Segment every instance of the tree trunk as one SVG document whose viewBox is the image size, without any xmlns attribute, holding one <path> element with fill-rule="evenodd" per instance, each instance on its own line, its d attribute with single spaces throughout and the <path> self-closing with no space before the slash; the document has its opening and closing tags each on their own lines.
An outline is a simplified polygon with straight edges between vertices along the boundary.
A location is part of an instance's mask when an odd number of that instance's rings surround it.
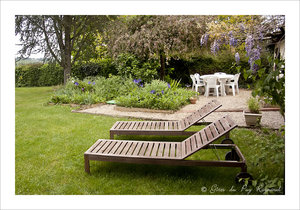
<svg viewBox="0 0 300 210">
<path fill-rule="evenodd" d="M 166 58 L 164 52 L 161 52 L 160 55 L 160 62 L 161 66 L 160 71 L 160 79 L 163 80 L 164 80 L 165 74 L 165 60 Z"/>
<path fill-rule="evenodd" d="M 71 16 L 67 15 L 65 15 L 63 20 L 64 24 L 65 32 L 65 41 L 64 57 L 63 61 L 64 69 L 64 85 L 65 85 L 70 77 L 71 73 L 71 36 L 70 38 L 71 31 L 71 27 L 72 21 Z"/>
</svg>

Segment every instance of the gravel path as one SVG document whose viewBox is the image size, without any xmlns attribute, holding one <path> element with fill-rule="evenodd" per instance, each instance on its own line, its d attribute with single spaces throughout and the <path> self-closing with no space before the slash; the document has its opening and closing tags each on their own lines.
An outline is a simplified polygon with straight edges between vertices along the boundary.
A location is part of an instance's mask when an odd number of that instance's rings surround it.
<svg viewBox="0 0 300 210">
<path fill-rule="evenodd" d="M 92 114 L 105 115 L 117 117 L 122 117 L 137 118 L 151 120 L 179 120 L 183 118 L 213 99 L 217 98 L 212 96 L 208 97 L 201 95 L 198 100 L 196 104 L 190 104 L 177 111 L 173 113 L 146 112 L 142 111 L 134 111 L 134 109 L 131 111 L 124 111 L 116 110 L 116 105 L 99 105 L 99 106 L 82 110 L 73 111 L 79 113 L 85 113 Z M 235 121 L 239 126 L 246 126 L 243 114 L 240 110 L 244 110 L 246 107 L 246 103 L 247 99 L 251 96 L 251 91 L 245 90 L 240 90 L 240 92 L 237 96 L 228 95 L 224 97 L 219 97 L 216 99 L 222 103 L 222 107 L 205 118 L 205 121 L 211 122 L 216 120 L 225 115 L 230 115 Z M 284 125 L 284 120 L 278 111 L 263 111 L 262 113 L 263 115 L 261 121 L 262 128 L 263 127 L 278 129 L 282 125 Z"/>
</svg>

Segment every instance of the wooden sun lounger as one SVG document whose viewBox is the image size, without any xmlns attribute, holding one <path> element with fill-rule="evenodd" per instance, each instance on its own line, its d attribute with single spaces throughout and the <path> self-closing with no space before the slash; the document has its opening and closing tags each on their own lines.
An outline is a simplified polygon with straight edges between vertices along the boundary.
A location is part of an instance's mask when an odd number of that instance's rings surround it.
<svg viewBox="0 0 300 210">
<path fill-rule="evenodd" d="M 244 157 L 237 146 L 234 144 L 210 144 L 214 141 L 227 134 L 237 126 L 229 116 L 225 116 L 213 123 L 212 123 L 193 135 L 181 142 L 167 142 L 145 141 L 115 140 L 110 140 L 100 139 L 84 153 L 85 165 L 85 171 L 90 173 L 90 160 L 94 160 L 114 162 L 120 162 L 131 163 L 172 165 L 193 166 L 209 166 L 232 167 L 240 167 L 243 172 L 247 172 L 246 162 Z M 235 160 L 225 160 L 227 161 L 220 160 L 216 161 L 186 160 L 185 159 L 201 149 L 231 149 L 231 152 L 236 156 Z"/>
<path fill-rule="evenodd" d="M 217 100 L 213 100 L 208 103 L 190 115 L 181 120 L 177 121 L 118 121 L 114 124 L 110 130 L 110 139 L 114 139 L 114 135 L 169 135 L 173 136 L 178 135 L 192 135 L 196 132 L 190 132 L 184 131 L 187 129 L 217 109 L 222 106 Z"/>
</svg>

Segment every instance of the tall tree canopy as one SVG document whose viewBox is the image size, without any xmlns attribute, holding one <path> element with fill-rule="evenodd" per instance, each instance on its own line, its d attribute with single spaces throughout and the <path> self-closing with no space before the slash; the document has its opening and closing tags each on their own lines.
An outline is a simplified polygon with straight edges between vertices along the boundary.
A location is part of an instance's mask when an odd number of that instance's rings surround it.
<svg viewBox="0 0 300 210">
<path fill-rule="evenodd" d="M 103 26 L 113 17 L 105 16 L 75 16 L 67 15 L 45 16 L 47 15 L 37 16 L 28 15 L 24 16 L 18 15 L 15 18 L 15 31 L 16 35 L 20 35 L 20 39 L 22 47 L 19 53 L 20 57 L 24 58 L 28 57 L 32 54 L 39 53 L 44 53 L 44 59 L 54 60 L 62 66 L 64 70 L 64 83 L 66 83 L 71 73 L 71 67 L 79 57 L 84 57 L 87 59 L 97 55 L 95 52 L 97 42 L 95 42 L 98 33 L 103 31 Z"/>
<path fill-rule="evenodd" d="M 110 28 L 107 41 L 110 52 L 115 56 L 123 52 L 129 52 L 143 59 L 154 57 L 160 59 L 161 70 L 160 75 L 162 80 L 164 77 L 166 59 L 171 57 L 180 58 L 187 57 L 200 49 L 200 41 L 201 35 L 205 33 L 206 29 L 206 23 L 211 20 L 212 20 L 213 16 L 179 16 L 173 15 L 171 16 L 123 16 L 113 23 Z"/>
</svg>

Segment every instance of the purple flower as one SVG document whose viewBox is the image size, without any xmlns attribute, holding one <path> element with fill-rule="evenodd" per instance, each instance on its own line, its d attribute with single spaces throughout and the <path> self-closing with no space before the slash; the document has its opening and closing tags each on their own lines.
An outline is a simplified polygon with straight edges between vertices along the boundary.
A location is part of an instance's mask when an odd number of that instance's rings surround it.
<svg viewBox="0 0 300 210">
<path fill-rule="evenodd" d="M 82 91 L 84 91 L 84 88 L 82 88 Z"/>
<path fill-rule="evenodd" d="M 140 87 L 143 87 L 143 84 L 141 82 Z"/>
<path fill-rule="evenodd" d="M 94 85 L 95 85 L 95 82 L 91 83 Z"/>
<path fill-rule="evenodd" d="M 258 70 L 259 66 L 257 64 L 253 63 L 252 70 L 254 73 Z"/>
<path fill-rule="evenodd" d="M 248 35 L 245 41 L 245 47 L 247 54 L 247 56 L 249 56 L 254 45 L 254 40 L 252 36 L 253 35 Z"/>
<path fill-rule="evenodd" d="M 201 46 L 206 45 L 209 37 L 209 34 L 206 34 L 202 35 L 200 42 L 200 44 Z"/>
<path fill-rule="evenodd" d="M 161 93 L 164 94 L 164 90 L 162 90 Z"/>
<path fill-rule="evenodd" d="M 255 72 L 258 68 L 259 67 L 255 64 L 254 63 L 255 61 L 260 59 L 260 53 L 261 49 L 260 46 L 257 46 L 257 48 L 253 48 L 250 55 L 249 54 L 249 58 L 248 62 L 250 66 L 250 69 Z"/>
<path fill-rule="evenodd" d="M 77 82 L 73 83 L 77 86 L 80 84 Z"/>
<path fill-rule="evenodd" d="M 91 83 L 89 80 L 88 84 L 90 85 Z"/>
<path fill-rule="evenodd" d="M 235 60 L 237 64 L 239 63 L 240 59 L 240 58 L 238 51 L 235 55 Z"/>
<path fill-rule="evenodd" d="M 151 90 L 150 93 L 153 94 L 155 93 L 155 90 Z"/>
<path fill-rule="evenodd" d="M 211 52 L 215 55 L 219 49 L 219 44 L 217 40 L 214 40 L 214 41 L 211 46 Z"/>
<path fill-rule="evenodd" d="M 243 24 L 241 23 L 239 26 L 240 29 L 243 33 L 245 29 L 245 28 Z"/>
<path fill-rule="evenodd" d="M 168 88 L 171 88 L 170 84 L 168 82 L 167 84 Z"/>
<path fill-rule="evenodd" d="M 133 82 L 137 84 L 139 84 L 141 81 L 141 79 L 134 79 Z"/>
<path fill-rule="evenodd" d="M 233 37 L 231 37 L 229 41 L 230 45 L 232 46 L 236 46 L 237 44 L 237 40 Z"/>
</svg>

